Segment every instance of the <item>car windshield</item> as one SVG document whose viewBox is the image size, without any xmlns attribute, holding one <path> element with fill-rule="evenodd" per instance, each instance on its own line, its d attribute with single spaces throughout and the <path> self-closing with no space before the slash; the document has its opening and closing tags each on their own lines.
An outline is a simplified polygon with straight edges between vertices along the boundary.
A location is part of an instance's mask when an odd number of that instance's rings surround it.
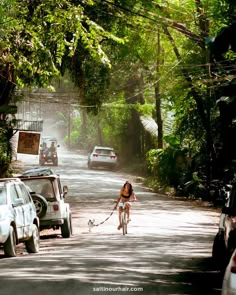
<svg viewBox="0 0 236 295">
<path fill-rule="evenodd" d="M 98 154 L 105 155 L 111 155 L 115 153 L 111 150 L 107 149 L 96 149 L 96 151 L 94 151 Z"/>
<path fill-rule="evenodd" d="M 52 145 L 50 144 L 53 143 L 54 143 L 56 147 L 57 143 L 57 139 L 53 137 L 43 137 L 41 141 L 43 143 L 44 141 L 47 145 L 48 146 Z"/>
<path fill-rule="evenodd" d="M 0 188 L 0 205 L 6 205 L 6 191 L 4 185 L 1 185 Z"/>
<path fill-rule="evenodd" d="M 23 180 L 25 184 L 29 187 L 31 191 L 41 195 L 47 199 L 47 200 L 51 201 L 56 199 L 52 183 L 50 180 L 51 179 L 36 179 L 28 178 L 30 179 L 25 179 Z"/>
</svg>

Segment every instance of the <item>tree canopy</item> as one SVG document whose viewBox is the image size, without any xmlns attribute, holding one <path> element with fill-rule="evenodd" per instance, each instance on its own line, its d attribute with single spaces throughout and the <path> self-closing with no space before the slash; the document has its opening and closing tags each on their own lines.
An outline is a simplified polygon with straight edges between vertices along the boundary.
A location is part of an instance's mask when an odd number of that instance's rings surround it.
<svg viewBox="0 0 236 295">
<path fill-rule="evenodd" d="M 209 181 L 213 178 L 222 176 L 224 169 L 232 166 L 235 158 L 235 147 L 229 142 L 235 133 L 234 121 L 235 117 L 235 80 L 234 76 L 235 66 L 235 3 L 229 0 L 216 1 L 194 0 L 183 1 L 179 0 L 154 1 L 136 0 L 101 0 L 80 1 L 76 0 L 48 1 L 39 0 L 7 1 L 2 0 L 0 13 L 2 21 L 0 32 L 0 48 L 1 52 L 0 67 L 0 107 L 10 103 L 12 89 L 29 85 L 35 87 L 47 87 L 54 77 L 61 77 L 68 70 L 79 92 L 80 105 L 89 106 L 91 122 L 99 134 L 98 138 L 104 142 L 112 142 L 128 159 L 131 155 L 145 160 L 148 150 L 160 148 L 159 160 L 165 159 L 166 164 L 175 157 L 175 162 L 184 157 L 184 173 L 175 173 L 175 184 L 168 183 L 175 186 L 189 179 L 197 171 L 202 171 Z M 175 164 L 171 166 L 183 171 L 183 166 Z M 168 179 L 167 168 L 159 173 L 167 173 L 163 179 Z M 168 147 L 167 156 L 163 154 Z M 157 153 L 148 153 L 155 157 Z M 183 179 L 177 179 L 180 174 Z M 97 115 L 95 120 L 92 115 Z"/>
</svg>

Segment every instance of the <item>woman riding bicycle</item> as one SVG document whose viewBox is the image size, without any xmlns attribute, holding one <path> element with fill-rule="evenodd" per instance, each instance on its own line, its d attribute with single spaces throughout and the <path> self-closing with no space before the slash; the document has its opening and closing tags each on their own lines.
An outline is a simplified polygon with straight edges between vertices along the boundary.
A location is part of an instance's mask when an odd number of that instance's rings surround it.
<svg viewBox="0 0 236 295">
<path fill-rule="evenodd" d="M 131 184 L 130 182 L 126 181 L 120 191 L 119 195 L 115 208 L 119 207 L 119 225 L 117 229 L 120 230 L 122 226 L 121 223 L 121 217 L 122 207 L 125 202 L 126 205 L 126 209 L 128 222 L 131 221 L 130 218 L 130 213 L 131 201 L 136 201 L 136 197 Z"/>
</svg>

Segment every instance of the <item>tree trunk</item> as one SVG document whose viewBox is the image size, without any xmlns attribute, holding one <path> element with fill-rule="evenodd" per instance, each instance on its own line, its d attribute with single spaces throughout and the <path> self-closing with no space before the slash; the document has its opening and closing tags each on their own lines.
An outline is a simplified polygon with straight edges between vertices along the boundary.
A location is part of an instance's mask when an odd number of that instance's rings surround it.
<svg viewBox="0 0 236 295">
<path fill-rule="evenodd" d="M 128 125 L 126 131 L 126 140 L 124 144 L 124 155 L 126 159 L 139 158 L 142 156 L 142 141 L 143 143 L 142 136 L 143 138 L 142 126 L 139 117 L 139 113 L 131 106 L 137 102 L 143 104 L 144 104 L 143 89 L 143 79 L 142 75 L 136 74 L 129 78 L 126 84 L 125 89 L 125 97 L 127 105 L 130 105 L 131 117 L 129 121 L 128 120 Z"/>
<path fill-rule="evenodd" d="M 163 148 L 163 124 L 161 110 L 161 103 L 160 86 L 159 77 L 160 79 L 160 74 L 161 54 L 161 50 L 160 37 L 160 33 L 158 29 L 157 38 L 157 56 L 156 71 L 156 75 L 157 81 L 155 84 L 155 96 L 156 114 L 156 118 L 158 129 L 158 136 L 157 140 L 158 144 L 158 148 Z"/>
<path fill-rule="evenodd" d="M 208 165 L 211 165 L 211 160 L 215 158 L 215 153 L 213 143 L 212 133 L 211 129 L 210 120 L 209 116 L 207 115 L 208 111 L 206 109 L 205 111 L 203 100 L 201 96 L 197 90 L 195 89 L 191 76 L 185 68 L 182 68 L 182 72 L 184 77 L 188 83 L 188 84 L 190 88 L 190 95 L 192 96 L 196 103 L 199 115 L 201 119 L 202 125 L 206 132 L 206 141 L 208 161 Z M 166 27 L 165 26 L 164 31 L 165 33 L 173 47 L 173 49 L 179 62 L 181 61 L 181 57 L 177 47 L 174 41 L 174 40 Z M 208 171 L 211 171 L 210 167 L 208 167 Z"/>
</svg>

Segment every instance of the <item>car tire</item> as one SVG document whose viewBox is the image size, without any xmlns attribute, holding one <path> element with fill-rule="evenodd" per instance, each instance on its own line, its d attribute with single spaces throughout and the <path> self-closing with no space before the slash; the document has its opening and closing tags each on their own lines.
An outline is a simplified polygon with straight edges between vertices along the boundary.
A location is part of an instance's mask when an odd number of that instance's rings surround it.
<svg viewBox="0 0 236 295">
<path fill-rule="evenodd" d="M 219 269 L 223 269 L 225 266 L 227 259 L 227 252 L 224 239 L 224 233 L 222 232 L 218 232 L 215 237 L 214 239 L 212 251 L 212 255 L 214 267 L 218 268 Z"/>
<path fill-rule="evenodd" d="M 8 257 L 16 257 L 16 235 L 13 227 L 11 226 L 10 225 L 9 236 L 7 240 L 4 244 L 3 246 L 5 255 Z"/>
<path fill-rule="evenodd" d="M 26 249 L 28 253 L 38 253 L 39 251 L 39 244 L 40 238 L 39 231 L 38 227 L 34 224 L 33 223 L 32 237 L 31 235 L 30 239 L 25 242 Z"/>
<path fill-rule="evenodd" d="M 64 223 L 61 226 L 61 234 L 63 238 L 69 238 L 71 235 L 71 215 L 70 213 L 69 217 L 68 217 L 64 219 Z"/>
<path fill-rule="evenodd" d="M 71 236 L 73 233 L 73 229 L 72 222 L 72 218 L 71 213 L 69 217 L 70 226 L 70 230 Z"/>
<path fill-rule="evenodd" d="M 46 199 L 42 196 L 37 194 L 33 194 L 32 197 L 34 204 L 35 204 L 37 216 L 40 218 L 44 216 L 45 216 L 45 213 L 46 215 L 48 205 Z"/>
</svg>

